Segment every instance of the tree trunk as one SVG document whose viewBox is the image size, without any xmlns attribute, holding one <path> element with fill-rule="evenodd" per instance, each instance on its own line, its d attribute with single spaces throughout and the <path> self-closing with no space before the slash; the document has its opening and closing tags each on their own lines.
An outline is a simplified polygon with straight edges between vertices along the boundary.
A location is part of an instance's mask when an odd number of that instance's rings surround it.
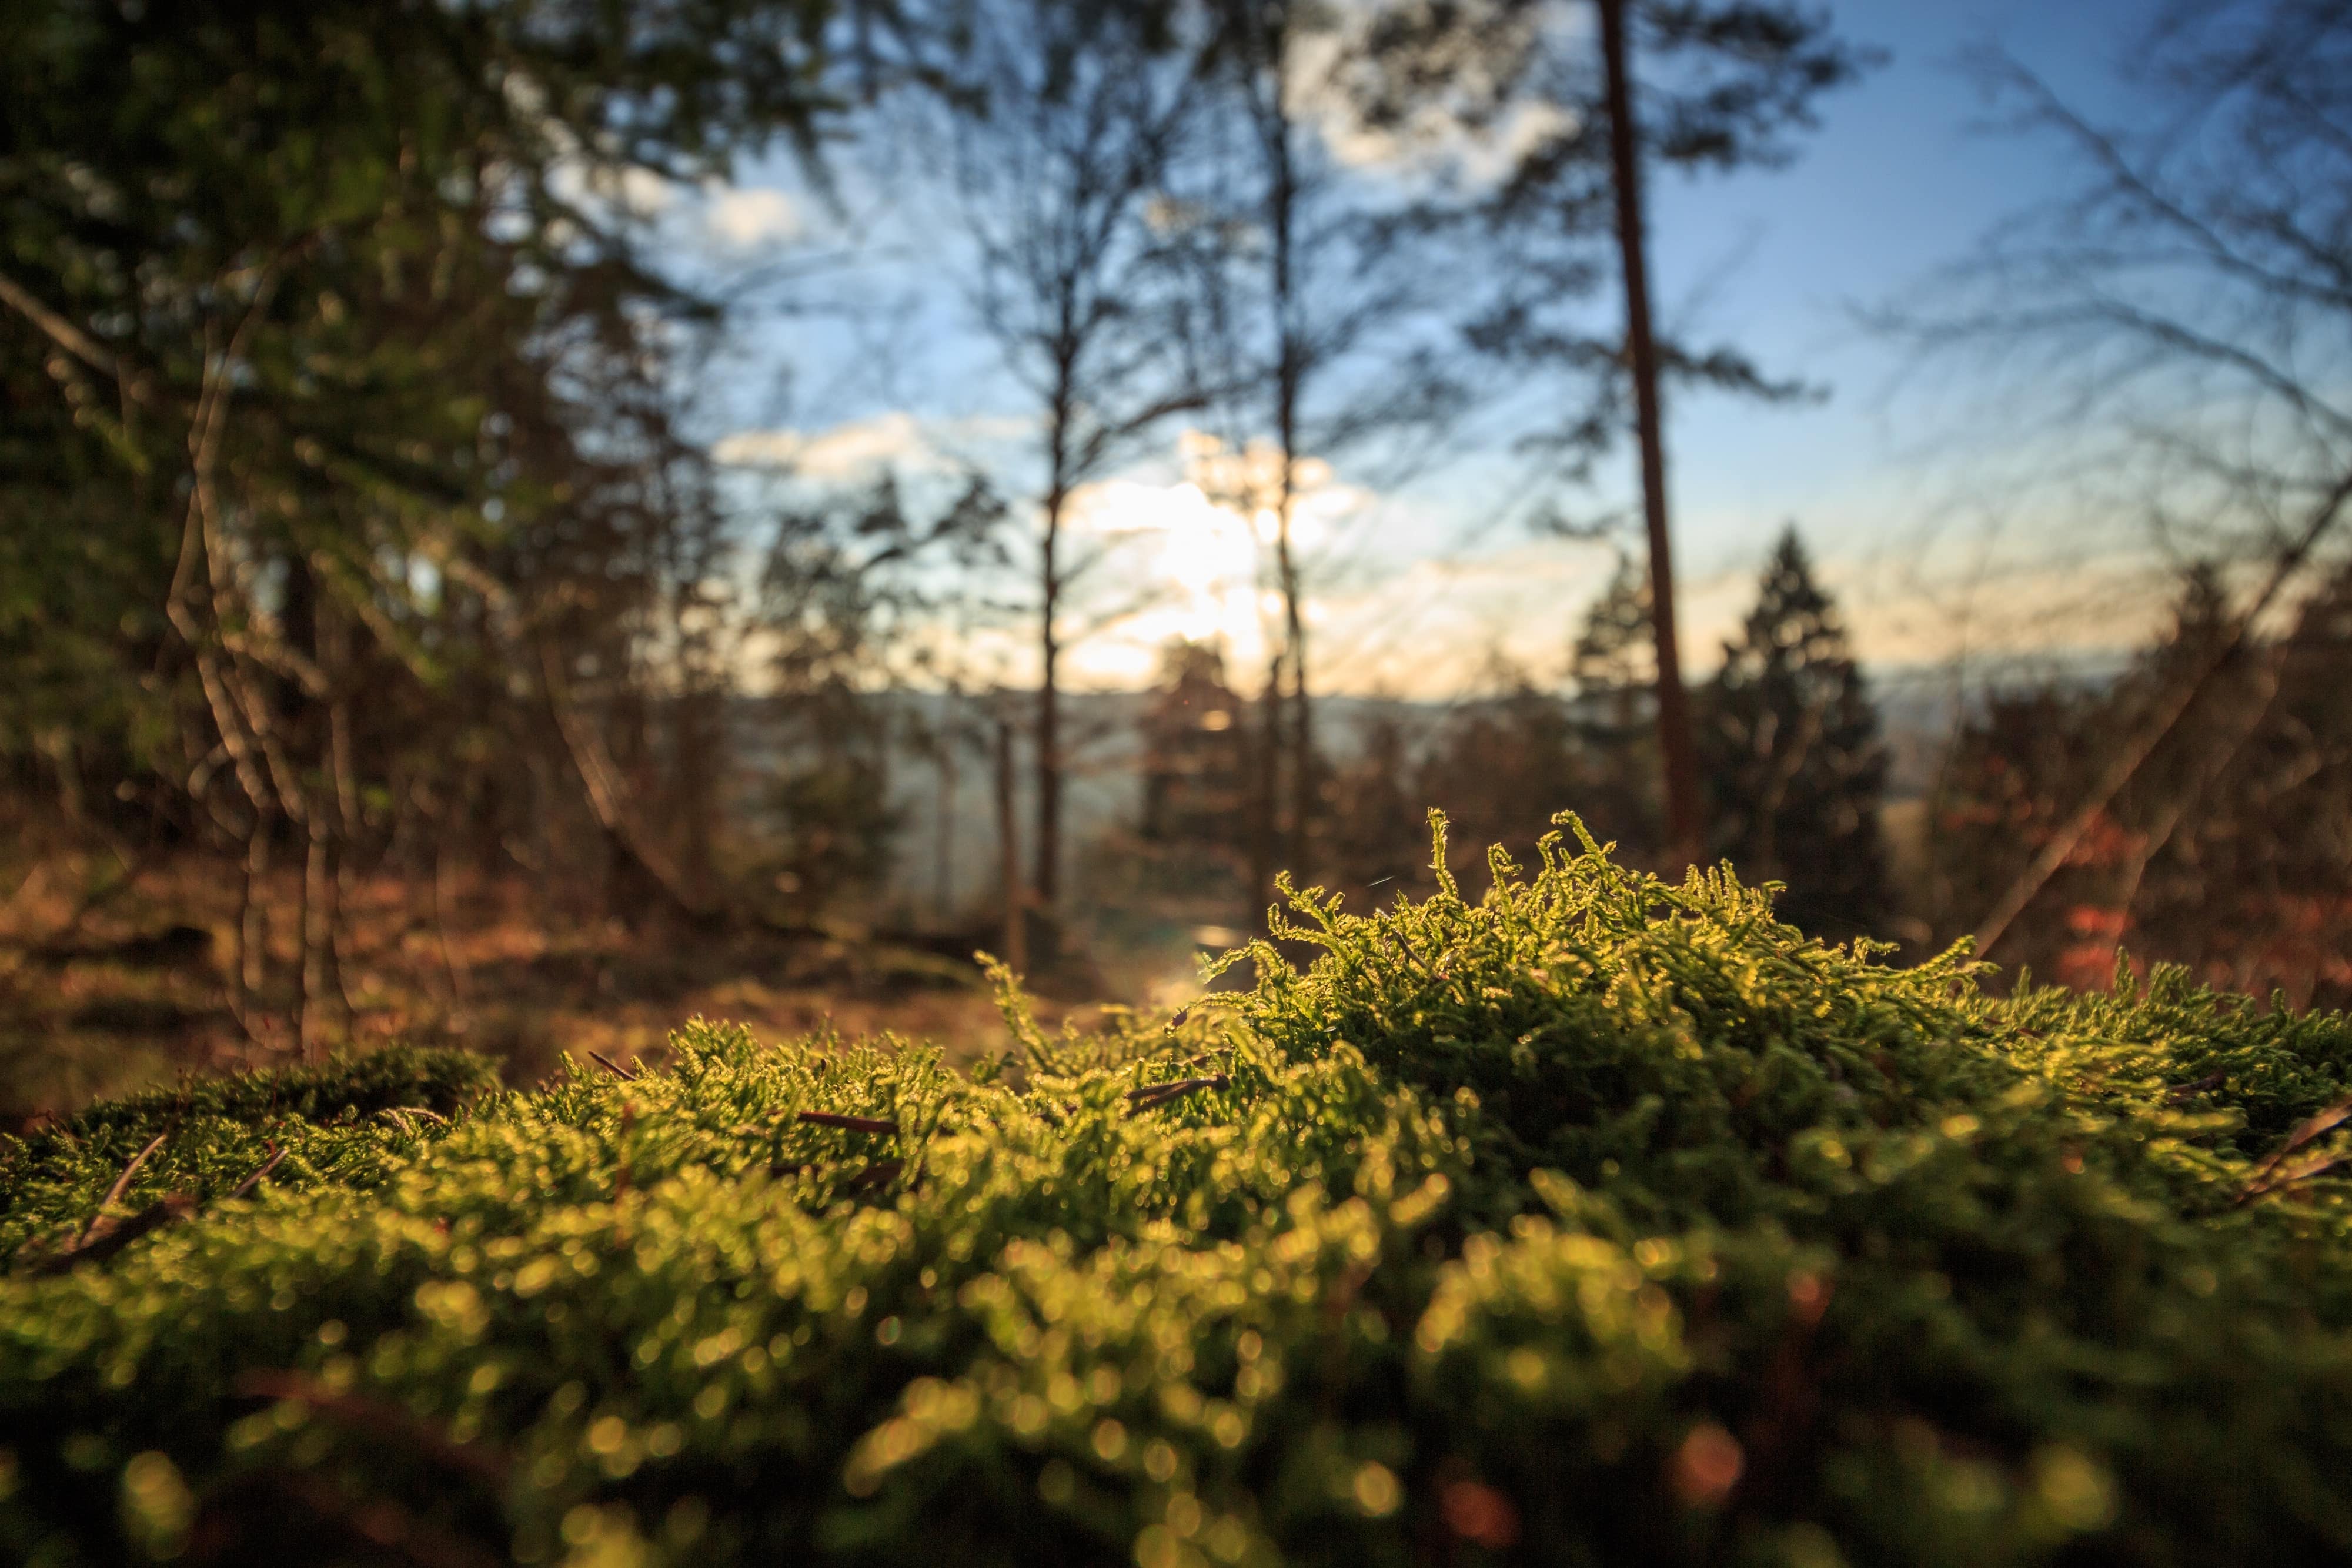
<svg viewBox="0 0 2352 1568">
<path fill-rule="evenodd" d="M 276 820 L 273 813 L 257 810 L 246 843 L 237 917 L 237 952 L 233 970 L 232 1009 L 247 1037 L 260 1043 L 258 1010 L 268 982 L 268 926 L 267 878 Z"/>
<path fill-rule="evenodd" d="M 943 726 L 937 754 L 939 794 L 935 859 L 935 915 L 942 930 L 951 926 L 955 916 L 953 832 L 958 781 L 955 754 L 956 736 Z"/>
<path fill-rule="evenodd" d="M 327 1049 L 332 1037 L 333 1009 L 331 998 L 340 988 L 333 961 L 334 931 L 339 921 L 337 856 L 331 816 L 322 807 L 313 807 L 306 829 L 307 845 L 300 906 L 301 953 L 299 1005 L 297 1027 L 299 1055 L 305 1061 L 318 1059 Z"/>
<path fill-rule="evenodd" d="M 459 1031 L 466 1026 L 469 989 L 466 969 L 450 938 L 449 921 L 451 908 L 456 900 L 451 888 L 452 872 L 451 841 L 465 815 L 463 810 L 454 813 L 445 811 L 428 820 L 434 832 L 433 887 L 432 899 L 436 937 L 450 992 L 449 1021 Z M 471 782 L 458 798 L 462 803 L 471 803 Z"/>
<path fill-rule="evenodd" d="M 1598 0 L 1612 147 L 1612 180 L 1627 316 L 1627 350 L 1634 390 L 1651 585 L 1657 684 L 1657 727 L 1665 784 L 1667 847 L 1670 862 L 1691 863 L 1704 853 L 1706 828 L 1687 700 L 1679 664 L 1656 352 L 1649 306 L 1640 186 L 1639 148 L 1633 108 L 1623 0 Z"/>
<path fill-rule="evenodd" d="M 1003 910 L 1003 960 L 1016 975 L 1024 972 L 1027 965 L 1026 924 L 1027 902 L 1023 885 L 1015 802 L 1014 731 L 1011 718 L 1000 716 L 997 722 L 994 783 Z"/>
<path fill-rule="evenodd" d="M 1286 653 L 1291 683 L 1288 735 L 1284 737 L 1289 751 L 1289 794 L 1286 866 L 1301 883 L 1309 881 L 1308 845 L 1315 806 L 1315 781 L 1312 762 L 1312 725 L 1307 685 L 1306 644 L 1300 585 L 1290 535 L 1290 465 L 1286 433 L 1285 472 L 1278 538 L 1278 560 L 1285 601 Z"/>
<path fill-rule="evenodd" d="M 1286 648 L 1291 684 L 1288 735 L 1269 725 L 1269 749 L 1286 746 L 1290 752 L 1286 829 L 1281 846 L 1295 879 L 1309 881 L 1308 841 L 1314 812 L 1314 779 L 1310 760 L 1312 734 L 1302 601 L 1303 587 L 1292 535 L 1296 494 L 1298 403 L 1305 367 L 1298 326 L 1294 239 L 1297 198 L 1284 73 L 1277 68 L 1270 86 L 1275 98 L 1265 131 L 1272 177 L 1269 194 L 1271 285 L 1278 346 L 1275 412 L 1281 465 L 1276 500 L 1277 566 L 1284 604 Z M 1278 63 L 1290 57 L 1286 27 L 1278 47 L 1270 52 Z M 1268 810 L 1280 815 L 1284 805 L 1269 789 Z"/>
<path fill-rule="evenodd" d="M 1270 905 L 1282 847 L 1280 826 L 1281 757 L 1286 739 L 1283 710 L 1286 699 L 1284 653 L 1279 650 L 1270 658 L 1262 698 L 1263 720 L 1252 763 L 1251 805 L 1245 840 L 1249 860 L 1248 923 L 1255 927 Z"/>
<path fill-rule="evenodd" d="M 1045 523 L 1042 551 L 1040 634 L 1041 667 L 1036 712 L 1035 757 L 1036 789 L 1034 865 L 1027 900 L 1036 917 L 1050 926 L 1058 910 L 1064 762 L 1059 722 L 1058 659 L 1060 649 L 1056 623 L 1061 589 L 1058 556 L 1059 536 L 1067 500 L 1057 434 L 1054 476 L 1045 499 Z"/>
<path fill-rule="evenodd" d="M 713 852 L 719 774 L 719 698 L 697 673 L 677 697 L 673 809 L 679 824 L 679 875 L 688 901 L 706 909 L 713 904 Z"/>
</svg>

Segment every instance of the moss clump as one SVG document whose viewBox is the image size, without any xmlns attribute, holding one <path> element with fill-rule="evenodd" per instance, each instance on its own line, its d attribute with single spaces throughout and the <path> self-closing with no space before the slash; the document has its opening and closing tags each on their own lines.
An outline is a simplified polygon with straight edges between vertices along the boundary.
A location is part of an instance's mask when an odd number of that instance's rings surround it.
<svg viewBox="0 0 2352 1568">
<path fill-rule="evenodd" d="M 598 1074 L 477 1102 L 455 1119 L 330 1123 L 369 1144 L 57 1278 L 0 1283 L 0 1552 L 57 1564 L 147 1561 L 1001 1563 L 2319 1562 L 2352 1553 L 2352 1299 L 2344 1198 L 2326 1176 L 2352 1024 L 2263 1010 L 2166 975 L 2101 996 L 1985 997 L 1958 956 L 1906 971 L 1802 938 L 1725 873 L 1668 886 L 1553 841 L 1532 877 L 1496 859 L 1494 888 L 1353 917 L 1307 894 L 1291 916 L 1324 955 L 1302 973 L 1259 951 L 1259 983 L 1185 1024 L 1043 1038 L 1008 996 L 1018 1051 L 967 1074 L 897 1043 L 764 1046 L 699 1023 L 677 1038 L 672 1068 L 633 1082 Z M 118 1167 L 86 1161 L 50 1179 L 42 1213 L 87 1216 Z"/>
<path fill-rule="evenodd" d="M 277 1149 L 285 1153 L 270 1177 L 282 1188 L 331 1179 L 345 1186 L 367 1186 L 387 1161 L 416 1147 L 425 1131 L 499 1088 L 498 1073 L 485 1059 L 464 1051 L 396 1047 L 310 1065 L 201 1080 L 94 1106 L 25 1141 L 0 1135 L 0 1266 L 26 1249 L 68 1238 L 89 1221 L 100 1199 L 138 1153 L 159 1136 L 163 1140 L 139 1166 L 117 1207 L 132 1211 L 178 1191 L 200 1200 L 231 1190 Z"/>
</svg>

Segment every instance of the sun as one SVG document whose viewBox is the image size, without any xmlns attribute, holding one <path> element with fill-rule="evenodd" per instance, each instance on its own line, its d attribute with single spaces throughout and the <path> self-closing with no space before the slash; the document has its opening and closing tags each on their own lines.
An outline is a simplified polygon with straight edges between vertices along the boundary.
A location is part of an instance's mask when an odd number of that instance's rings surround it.
<svg viewBox="0 0 2352 1568">
<path fill-rule="evenodd" d="M 1189 482 L 1167 487 L 1159 520 L 1163 535 L 1157 561 L 1161 574 L 1188 596 L 1196 613 L 1214 615 L 1216 605 L 1234 588 L 1245 588 L 1253 581 L 1257 567 L 1257 543 L 1250 522 L 1211 501 L 1198 486 Z"/>
<path fill-rule="evenodd" d="M 1222 641 L 1237 653 L 1258 642 L 1256 584 L 1260 546 L 1251 520 L 1215 502 L 1195 483 L 1158 484 L 1116 479 L 1092 488 L 1084 507 L 1085 530 L 1103 539 L 1120 539 L 1132 553 L 1128 558 L 1146 580 L 1129 586 L 1149 590 L 1122 641 L 1149 637 L 1158 643 L 1177 636 L 1197 641 Z"/>
<path fill-rule="evenodd" d="M 1121 477 L 1089 486 L 1076 499 L 1073 526 L 1112 549 L 1119 568 L 1102 574 L 1120 580 L 1106 591 L 1126 599 L 1116 626 L 1073 651 L 1074 662 L 1092 681 L 1128 686 L 1151 679 L 1166 643 L 1178 639 L 1219 645 L 1237 673 L 1260 668 L 1277 642 L 1280 605 L 1267 573 L 1278 528 L 1276 507 L 1281 472 L 1279 453 L 1261 442 L 1235 451 L 1202 433 L 1188 432 L 1179 449 L 1185 478 L 1171 484 Z M 1290 537 L 1295 551 L 1308 552 L 1365 503 L 1365 493 L 1335 480 L 1328 465 L 1309 457 L 1291 464 Z"/>
</svg>

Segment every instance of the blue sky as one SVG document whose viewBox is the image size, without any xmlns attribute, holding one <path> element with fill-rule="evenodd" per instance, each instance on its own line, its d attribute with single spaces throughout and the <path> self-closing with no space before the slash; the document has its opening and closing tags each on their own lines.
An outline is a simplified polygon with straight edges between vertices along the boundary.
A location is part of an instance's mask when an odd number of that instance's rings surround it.
<svg viewBox="0 0 2352 1568">
<path fill-rule="evenodd" d="M 1745 604 L 1749 579 L 1783 523 L 1796 521 L 1841 591 L 1864 656 L 1884 666 L 1930 664 L 1956 646 L 1953 579 L 1987 547 L 1967 476 L 2000 458 L 1995 390 L 1956 365 L 1919 370 L 1906 351 L 1858 325 L 1854 308 L 1915 295 L 2001 217 L 2063 193 L 2069 176 L 2046 146 L 1987 132 L 1981 94 L 1958 64 L 1971 46 L 2001 45 L 2095 119 L 2117 108 L 2114 68 L 2151 8 L 2142 0 L 2060 5 L 2015 0 L 1852 0 L 1831 7 L 1842 34 L 1888 52 L 1886 64 L 1823 102 L 1822 124 L 1790 169 L 1652 185 L 1653 264 L 1661 314 L 1696 340 L 1736 342 L 1769 370 L 1828 385 L 1824 402 L 1777 409 L 1697 395 L 1670 406 L 1668 441 L 1688 656 L 1702 671 Z M 971 331 L 951 278 L 957 251 L 943 214 L 893 207 L 855 171 L 840 185 L 841 208 L 871 246 L 815 286 L 780 298 L 853 303 L 856 319 L 795 313 L 746 323 L 719 371 L 710 413 L 735 455 L 794 455 L 845 477 L 877 457 L 944 447 L 988 459 L 1018 447 L 1013 402 L 986 343 Z M 1412 695 L 1463 684 L 1495 652 L 1555 675 L 1580 608 L 1608 576 L 1607 551 L 1484 524 L 1507 466 L 1500 454 L 1470 450 L 1395 494 L 1370 496 L 1329 531 L 1316 634 L 1324 685 Z M 782 159 L 753 169 L 701 209 L 702 243 L 734 265 L 833 252 L 841 229 Z M 1163 615 L 1112 633 L 1079 658 L 1081 679 L 1111 685 L 1139 678 L 1173 622 Z M 2135 612 L 2103 622 L 2032 616 L 2025 638 L 2089 648 L 2136 633 Z M 1627 506 L 1634 464 L 1629 448 L 1608 461 L 1594 492 L 1563 498 L 1589 512 Z M 1170 445 L 1123 493 L 1149 521 L 1183 518 L 1145 493 L 1179 476 Z M 2021 535 L 2044 543 L 2088 523 L 2029 497 Z M 1181 561 L 1146 538 L 1110 570 L 1148 576 Z M 2001 591 L 2010 610 L 2030 609 L 2052 569 L 2028 567 Z"/>
</svg>

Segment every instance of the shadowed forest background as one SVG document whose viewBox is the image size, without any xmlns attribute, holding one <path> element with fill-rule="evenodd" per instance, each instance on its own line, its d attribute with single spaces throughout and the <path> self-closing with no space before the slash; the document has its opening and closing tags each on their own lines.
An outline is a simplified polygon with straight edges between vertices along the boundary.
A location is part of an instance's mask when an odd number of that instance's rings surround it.
<svg viewBox="0 0 2352 1568">
<path fill-rule="evenodd" d="M 27 0 L 0 15 L 0 1103 L 9 1125 L 173 1073 L 395 1039 L 476 1045 L 534 1075 L 562 1049 L 629 1057 L 691 1015 L 975 1042 L 997 1028 L 974 950 L 1004 956 L 1055 1009 L 1175 1006 L 1198 988 L 1194 959 L 1260 931 L 1281 874 L 1363 907 L 1429 887 L 1427 808 L 1447 810 L 1465 872 L 1496 841 L 1524 855 L 1563 808 L 1650 869 L 1727 858 L 1809 933 L 1885 941 L 1900 965 L 1968 937 L 2003 968 L 2088 988 L 2156 960 L 2298 1009 L 2352 1001 L 2352 7 L 2322 0 L 2196 0 L 2093 7 L 2098 84 L 2057 83 L 1993 26 L 1937 67 L 1975 108 L 1971 142 L 2039 171 L 1934 267 L 1896 267 L 1832 314 L 1900 374 L 1857 387 L 1710 320 L 1708 293 L 1754 264 L 1738 219 L 1837 136 L 1842 105 L 1905 66 L 1906 9 L 1667 0 L 790 0 L 169 5 Z M 1925 408 L 1897 486 L 1810 508 L 1708 512 L 1732 569 L 1677 578 L 1675 497 L 1762 459 L 1731 434 L 1858 402 Z"/>
</svg>

